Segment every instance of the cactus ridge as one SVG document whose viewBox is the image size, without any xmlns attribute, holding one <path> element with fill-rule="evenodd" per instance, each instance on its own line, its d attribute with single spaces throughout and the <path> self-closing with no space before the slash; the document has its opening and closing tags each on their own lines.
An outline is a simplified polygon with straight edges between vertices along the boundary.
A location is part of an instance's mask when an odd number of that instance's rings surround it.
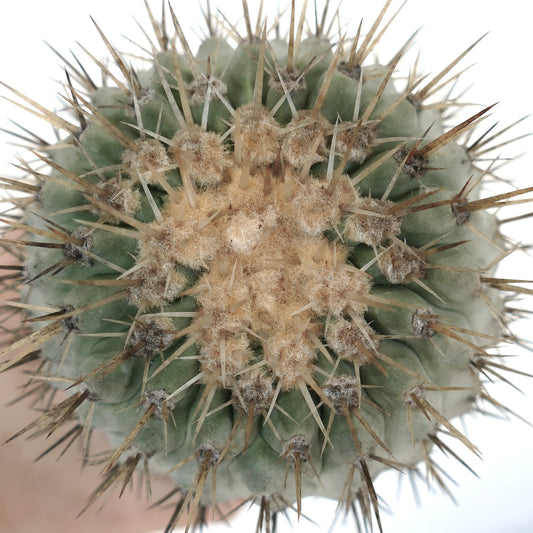
<svg viewBox="0 0 533 533">
<path fill-rule="evenodd" d="M 430 452 L 434 447 L 463 461 L 447 442 L 450 436 L 473 454 L 481 453 L 450 419 L 476 409 L 480 401 L 501 407 L 484 389 L 484 375 L 511 369 L 498 362 L 497 346 L 510 334 L 504 294 L 525 292 L 515 281 L 496 278 L 495 267 L 512 249 L 492 211 L 521 200 L 533 187 L 484 198 L 480 187 L 492 174 L 480 162 L 498 135 L 470 144 L 469 140 L 492 106 L 449 128 L 442 113 L 454 104 L 434 98 L 455 79 L 443 80 L 476 42 L 431 81 L 413 71 L 401 89 L 394 73 L 412 42 L 411 38 L 387 65 L 367 63 L 387 24 L 388 0 L 364 39 L 359 35 L 330 44 L 327 6 L 313 34 L 304 37 L 305 9 L 298 15 L 293 0 L 287 40 L 280 39 L 259 14 L 254 27 L 244 0 L 245 35 L 236 35 L 237 47 L 229 46 L 220 21 L 206 11 L 208 35 L 194 56 L 174 11 L 169 9 L 175 40 L 146 4 L 155 35 L 149 70 L 133 70 L 96 25 L 115 63 L 113 68 L 94 60 L 110 83 L 98 88 L 83 68 L 67 64 L 66 97 L 74 118 L 65 119 L 9 88 L 41 117 L 66 134 L 58 145 L 36 144 L 33 151 L 49 172 L 25 168 L 32 180 L 1 180 L 24 197 L 13 201 L 25 214 L 2 219 L 14 232 L 1 245 L 25 264 L 2 283 L 9 290 L 13 279 L 25 281 L 21 301 L 4 301 L 7 310 L 18 310 L 27 318 L 19 339 L 1 350 L 1 372 L 41 358 L 41 380 L 34 394 L 45 396 L 60 387 L 70 394 L 12 437 L 34 432 L 52 434 L 69 422 L 75 424 L 48 451 L 70 439 L 81 441 L 88 456 L 92 428 L 105 430 L 114 449 L 102 460 L 102 483 L 90 497 L 82 513 L 114 485 L 125 489 L 137 469 L 169 473 L 178 488 L 179 499 L 166 532 L 188 513 L 187 530 L 203 522 L 206 506 L 239 498 L 259 504 L 258 529 L 275 530 L 276 515 L 291 509 L 302 515 L 302 497 L 313 495 L 335 498 L 369 526 L 374 520 L 382 530 L 374 478 L 389 467 L 412 472 L 421 460 L 439 485 L 444 483 Z"/>
</svg>

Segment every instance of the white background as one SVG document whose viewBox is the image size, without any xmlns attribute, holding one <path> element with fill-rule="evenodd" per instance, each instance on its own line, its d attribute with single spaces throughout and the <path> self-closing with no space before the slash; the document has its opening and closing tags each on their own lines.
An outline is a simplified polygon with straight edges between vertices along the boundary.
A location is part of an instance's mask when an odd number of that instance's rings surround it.
<svg viewBox="0 0 533 533">
<path fill-rule="evenodd" d="M 499 121 L 503 127 L 533 111 L 531 76 L 533 48 L 529 0 L 488 1 L 484 0 L 409 0 L 379 47 L 379 57 L 387 62 L 415 29 L 422 27 L 410 59 L 420 50 L 420 70 L 426 73 L 436 73 L 486 31 L 491 31 L 462 65 L 476 64 L 465 75 L 460 84 L 461 89 L 472 85 L 463 100 L 487 105 L 499 102 L 487 124 Z M 383 476 L 376 484 L 377 491 L 395 511 L 393 516 L 382 516 L 386 533 L 420 533 L 430 530 L 434 533 L 530 533 L 533 529 L 532 495 L 533 469 L 533 429 L 518 420 L 507 422 L 470 417 L 465 421 L 469 438 L 483 450 L 483 461 L 456 447 L 479 475 L 480 480 L 452 462 L 443 463 L 460 485 L 452 490 L 460 506 L 456 506 L 441 494 L 429 494 L 421 485 L 422 507 L 416 508 L 408 483 L 404 482 L 401 499 L 396 498 L 397 475 Z M 122 50 L 136 50 L 121 35 L 131 36 L 137 43 L 146 44 L 132 16 L 144 24 L 148 23 L 141 0 L 99 0 L 83 1 L 61 0 L 0 2 L 0 79 L 49 108 L 58 109 L 61 104 L 55 94 L 62 89 L 55 80 L 64 80 L 60 60 L 44 45 L 43 39 L 70 59 L 68 50 L 72 49 L 85 64 L 90 62 L 75 42 L 80 42 L 100 58 L 108 55 L 89 18 L 91 14 L 114 44 Z M 500 175 L 523 187 L 532 185 L 533 151 L 530 138 L 501 149 L 503 157 L 529 152 L 500 171 Z M 516 377 L 515 382 L 527 393 L 522 395 L 506 386 L 497 385 L 491 389 L 496 397 L 525 417 L 532 419 L 533 403 L 532 380 Z M 344 0 L 342 21 L 351 36 L 363 16 L 367 30 L 383 2 Z M 0 126 L 9 129 L 8 116 L 51 138 L 50 128 L 0 99 Z M 312 517 L 323 527 L 315 529 L 304 519 L 293 531 L 326 531 L 335 505 L 318 501 L 304 501 L 304 509 L 313 509 Z M 203 26 L 195 0 L 176 0 L 172 3 L 185 29 L 196 30 Z M 0 175 L 16 175 L 16 170 L 7 164 L 14 161 L 13 152 L 22 150 L 9 145 L 10 138 L 0 131 Z M 532 277 L 531 259 L 519 251 L 506 267 L 510 277 Z M 233 525 L 235 531 L 254 531 L 255 511 L 237 517 Z M 218 2 L 231 21 L 241 17 L 241 1 Z M 527 220 L 519 227 L 508 227 L 519 240 L 531 239 L 532 222 Z M 513 360 L 512 366 L 533 372 L 532 354 L 522 351 L 520 359 Z M 533 131 L 532 118 L 515 128 L 515 135 Z M 353 531 L 353 524 L 348 522 L 345 530 L 339 520 L 333 531 Z M 531 339 L 531 326 L 523 323 L 519 332 Z M 259 1 L 249 0 L 251 11 L 255 17 Z M 12 97 L 7 89 L 0 87 L 0 96 Z M 211 526 L 212 531 L 229 530 L 221 526 Z M 282 521 L 280 533 L 291 529 Z M 151 4 L 158 11 L 161 3 L 157 0 Z M 403 69 L 407 72 L 409 61 L 403 61 Z M 393 1 L 392 11 L 401 4 Z"/>
</svg>

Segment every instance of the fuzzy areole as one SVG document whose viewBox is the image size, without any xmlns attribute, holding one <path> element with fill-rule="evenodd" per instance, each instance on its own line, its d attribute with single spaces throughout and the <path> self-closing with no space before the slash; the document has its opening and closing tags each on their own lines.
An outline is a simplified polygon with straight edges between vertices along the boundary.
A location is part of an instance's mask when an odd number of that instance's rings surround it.
<svg viewBox="0 0 533 533">
<path fill-rule="evenodd" d="M 93 504 L 111 485 L 126 486 L 137 467 L 171 474 L 181 494 L 167 531 L 188 511 L 190 528 L 202 519 L 204 506 L 238 496 L 260 504 L 259 523 L 269 532 L 276 514 L 292 507 L 301 515 L 304 495 L 323 495 L 360 510 L 365 524 L 381 518 L 372 479 L 385 467 L 412 469 L 421 459 L 433 471 L 432 446 L 446 450 L 440 435 L 449 434 L 474 454 L 479 452 L 451 419 L 473 409 L 481 399 L 499 405 L 484 391 L 483 376 L 507 332 L 510 317 L 501 291 L 520 292 L 509 281 L 497 279 L 494 268 L 510 249 L 490 209 L 512 203 L 531 190 L 522 189 L 491 197 L 484 196 L 479 185 L 493 176 L 479 161 L 494 140 L 468 144 L 490 106 L 455 125 L 443 124 L 441 109 L 433 103 L 448 71 L 425 79 L 415 69 L 403 83 L 393 78 L 408 44 L 386 65 L 372 65 L 368 60 L 390 16 L 388 1 L 367 33 L 329 44 L 326 12 L 311 36 L 303 35 L 303 18 L 293 4 L 287 43 L 274 38 L 260 18 L 253 24 L 245 4 L 246 33 L 238 37 L 235 52 L 220 42 L 214 18 L 208 18 L 209 36 L 195 61 L 174 11 L 166 9 L 178 39 L 172 41 L 150 11 L 155 36 L 152 68 L 133 72 L 106 40 L 122 79 L 100 64 L 111 86 L 97 89 L 84 71 L 72 67 L 65 89 L 78 125 L 29 103 L 66 134 L 58 147 L 37 147 L 50 172 L 30 169 L 32 191 L 22 186 L 24 217 L 7 219 L 25 237 L 3 240 L 5 246 L 20 246 L 26 255 L 21 309 L 30 316 L 33 331 L 3 351 L 2 372 L 40 356 L 49 387 L 69 388 L 72 395 L 19 432 L 54 431 L 73 419 L 85 445 L 89 427 L 106 429 L 114 449 L 103 466 L 103 481 L 88 503 Z"/>
</svg>

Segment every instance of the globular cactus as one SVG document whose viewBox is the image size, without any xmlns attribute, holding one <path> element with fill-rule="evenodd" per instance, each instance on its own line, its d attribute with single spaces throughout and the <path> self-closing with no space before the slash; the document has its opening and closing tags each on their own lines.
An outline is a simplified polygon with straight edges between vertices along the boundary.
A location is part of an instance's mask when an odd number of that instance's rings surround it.
<svg viewBox="0 0 533 533">
<path fill-rule="evenodd" d="M 47 170 L 27 168 L 31 180 L 1 180 L 24 197 L 13 201 L 22 213 L 1 218 L 14 231 L 2 241 L 5 248 L 25 251 L 21 300 L 3 302 L 6 308 L 22 309 L 32 329 L 2 350 L 1 372 L 41 358 L 38 395 L 65 388 L 69 394 L 16 434 L 53 433 L 71 423 L 62 439 L 77 438 L 87 447 L 92 428 L 105 430 L 114 449 L 102 462 L 103 481 L 88 501 L 87 508 L 112 486 L 126 487 L 136 469 L 169 474 L 181 494 L 166 531 L 170 531 L 187 512 L 189 527 L 201 520 L 204 506 L 238 498 L 260 504 L 259 525 L 270 531 L 276 514 L 292 507 L 300 516 L 305 495 L 323 496 L 360 511 L 364 522 L 381 524 L 374 479 L 385 468 L 412 469 L 422 460 L 440 483 L 430 451 L 434 446 L 450 454 L 449 436 L 476 455 L 478 449 L 451 420 L 474 409 L 481 400 L 500 406 L 484 389 L 483 377 L 510 369 L 496 359 L 499 342 L 513 339 L 504 292 L 525 292 L 513 280 L 497 278 L 495 268 L 511 249 L 493 210 L 516 202 L 533 187 L 486 196 L 481 187 L 493 174 L 479 163 L 495 136 L 473 140 L 472 132 L 486 117 L 490 106 L 453 125 L 443 118 L 455 102 L 434 100 L 455 78 L 449 73 L 470 49 L 429 79 L 412 70 L 406 82 L 395 79 L 396 69 L 413 40 L 407 40 L 387 64 L 372 63 L 369 59 L 390 20 L 388 0 L 367 32 L 331 39 L 327 9 L 317 21 L 315 31 L 306 36 L 305 10 L 290 4 L 287 39 L 279 37 L 278 22 L 252 21 L 244 0 L 245 34 L 206 11 L 208 35 L 194 56 L 173 8 L 167 9 L 175 39 L 148 9 L 154 32 L 149 68 L 132 68 L 97 27 L 112 57 L 113 67 L 93 58 L 108 82 L 100 87 L 79 64 L 68 63 L 65 99 L 74 118 L 51 112 L 9 88 L 35 112 L 65 134 L 57 144 L 35 146 L 34 153 Z M 235 48 L 228 43 L 228 33 L 238 40 Z"/>
</svg>

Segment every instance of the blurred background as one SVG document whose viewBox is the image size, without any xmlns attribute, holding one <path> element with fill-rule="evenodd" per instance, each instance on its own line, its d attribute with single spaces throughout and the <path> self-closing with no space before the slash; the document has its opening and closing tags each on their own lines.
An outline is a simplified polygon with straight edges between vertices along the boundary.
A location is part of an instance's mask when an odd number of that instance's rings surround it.
<svg viewBox="0 0 533 533">
<path fill-rule="evenodd" d="M 531 92 L 531 58 L 533 39 L 530 24 L 530 0 L 487 1 L 483 0 L 408 0 L 377 49 L 380 61 L 388 61 L 416 29 L 421 28 L 415 44 L 398 68 L 405 76 L 419 52 L 419 72 L 436 74 L 479 37 L 490 32 L 455 71 L 473 65 L 460 79 L 455 94 L 465 92 L 462 102 L 488 105 L 499 102 L 481 129 L 499 121 L 500 129 L 533 112 Z M 421 533 L 430 529 L 434 533 L 530 533 L 533 529 L 532 494 L 533 466 L 533 429 L 517 418 L 502 419 L 471 416 L 457 423 L 482 451 L 482 460 L 457 449 L 480 478 L 476 477 L 458 463 L 442 457 L 442 467 L 457 483 L 451 485 L 457 505 L 441 492 L 429 492 L 422 483 L 417 483 L 421 504 L 419 508 L 407 478 L 398 492 L 398 473 L 381 475 L 376 484 L 377 492 L 394 513 L 381 512 L 385 533 Z M 142 0 L 93 0 L 89 1 L 53 0 L 21 0 L 0 5 L 0 79 L 48 108 L 59 109 L 64 72 L 59 58 L 44 44 L 44 40 L 69 59 L 71 49 L 88 64 L 77 41 L 99 58 L 109 56 L 89 17 L 93 17 L 117 49 L 138 55 L 145 42 L 136 23 L 149 24 Z M 113 500 L 100 515 L 94 508 L 77 521 L 73 520 L 94 486 L 96 475 L 81 474 L 76 454 L 69 453 L 65 461 L 56 462 L 56 455 L 34 465 L 31 460 L 46 447 L 41 441 L 29 448 L 20 440 L 0 449 L 0 530 L 9 533 L 71 532 L 88 533 L 147 533 L 164 524 L 169 511 L 144 513 L 145 502 L 129 494 L 116 508 Z M 502 157 L 518 157 L 499 170 L 499 176 L 520 188 L 532 185 L 533 152 L 532 139 L 527 137 L 501 149 Z M 23 378 L 13 373 L 0 376 L 0 437 L 2 441 L 34 418 L 22 404 L 12 411 L 4 407 Z M 533 421 L 533 380 L 518 375 L 509 377 L 524 394 L 504 383 L 495 383 L 489 390 L 494 397 L 520 415 Z M 313 532 L 326 531 L 337 504 L 320 500 L 304 502 L 304 510 L 313 510 L 309 518 L 320 524 L 319 528 L 302 518 L 298 524 L 294 515 L 292 527 L 282 519 L 278 531 Z M 362 17 L 364 30 L 370 27 L 383 2 L 345 0 L 340 10 L 343 29 L 353 36 Z M 51 128 L 5 100 L 0 100 L 0 127 L 11 129 L 10 119 L 51 140 Z M 195 49 L 203 23 L 197 1 L 175 0 L 172 4 Z M 504 263 L 500 277 L 532 278 L 532 261 L 530 255 L 520 251 Z M 14 176 L 18 171 L 8 164 L 15 161 L 14 153 L 24 153 L 6 133 L 0 131 L 0 176 Z M 508 365 L 533 374 L 531 343 L 508 352 L 519 356 L 509 360 Z M 532 242 L 533 226 L 528 218 L 520 224 L 506 224 L 503 229 L 518 242 Z M 256 515 L 254 510 L 238 515 L 232 524 L 233 531 L 254 531 Z M 241 0 L 218 1 L 230 21 L 242 19 Z M 533 119 L 525 119 L 505 136 L 506 140 L 533 131 Z M 354 531 L 353 521 L 339 517 L 331 531 Z M 531 323 L 516 323 L 515 332 L 531 341 Z M 249 0 L 251 15 L 255 18 L 260 1 Z M 518 211 L 507 208 L 502 217 L 530 210 L 527 206 Z M 278 8 L 272 1 L 268 8 L 271 21 Z M 212 525 L 212 532 L 227 531 L 227 526 Z M 8 90 L 0 86 L 0 96 L 12 98 Z M 463 111 L 472 114 L 482 108 L 470 106 Z M 149 4 L 159 14 L 161 1 Z M 279 1 L 279 9 L 285 9 L 291 2 Z M 392 3 L 390 14 L 401 4 L 399 0 Z M 523 307 L 532 309 L 531 302 L 524 299 Z"/>
</svg>

